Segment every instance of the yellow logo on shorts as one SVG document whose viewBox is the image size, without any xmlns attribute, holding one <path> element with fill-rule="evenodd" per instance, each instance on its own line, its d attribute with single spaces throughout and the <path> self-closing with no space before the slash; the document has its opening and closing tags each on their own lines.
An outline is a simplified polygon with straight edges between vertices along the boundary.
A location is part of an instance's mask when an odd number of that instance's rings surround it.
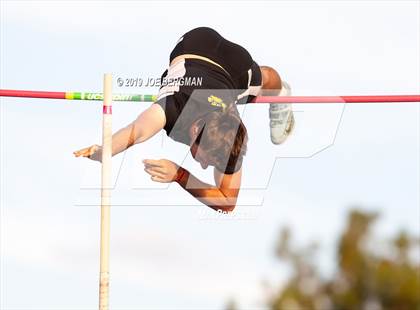
<svg viewBox="0 0 420 310">
<path fill-rule="evenodd" d="M 223 111 L 227 106 L 223 101 L 222 99 L 213 95 L 212 95 L 208 97 L 208 101 L 210 104 L 211 105 L 217 107 L 222 107 Z"/>
</svg>

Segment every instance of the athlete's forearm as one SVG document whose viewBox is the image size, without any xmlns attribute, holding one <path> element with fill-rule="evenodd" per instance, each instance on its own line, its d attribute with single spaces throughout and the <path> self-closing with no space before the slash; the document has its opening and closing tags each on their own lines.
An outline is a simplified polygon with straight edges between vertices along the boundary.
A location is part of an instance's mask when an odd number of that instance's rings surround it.
<svg viewBox="0 0 420 310">
<path fill-rule="evenodd" d="M 201 181 L 193 175 L 189 173 L 189 171 L 181 167 L 180 167 L 179 171 L 179 175 L 176 181 L 179 185 L 193 196 L 198 200 L 216 211 L 220 210 L 229 212 L 233 210 L 236 206 L 237 196 L 230 196 L 217 187 L 213 185 L 208 184 Z"/>
<path fill-rule="evenodd" d="M 116 132 L 112 137 L 112 154 L 113 156 L 125 150 L 135 144 L 137 140 L 139 140 L 141 134 L 139 130 L 137 129 L 136 131 L 136 127 L 134 122 Z"/>
<path fill-rule="evenodd" d="M 132 123 L 125 127 L 121 129 L 113 135 L 112 140 L 112 150 L 113 156 L 125 150 L 130 147 L 134 144 L 143 142 L 147 140 L 153 136 L 163 128 L 165 124 L 165 116 L 164 112 L 160 106 L 156 104 L 152 104 L 149 108 L 142 112 Z"/>
</svg>

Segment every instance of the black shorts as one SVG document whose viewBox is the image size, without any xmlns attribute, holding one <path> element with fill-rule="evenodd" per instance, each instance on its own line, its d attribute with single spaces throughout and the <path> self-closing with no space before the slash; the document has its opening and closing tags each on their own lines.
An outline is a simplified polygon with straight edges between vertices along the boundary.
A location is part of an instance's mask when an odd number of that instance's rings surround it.
<svg viewBox="0 0 420 310">
<path fill-rule="evenodd" d="M 239 99 L 247 97 L 246 102 L 249 102 L 256 96 L 261 88 L 262 82 L 262 75 L 258 64 L 254 61 L 249 53 L 246 49 L 239 45 L 229 41 L 222 37 L 219 33 L 212 29 L 207 27 L 200 27 L 192 30 L 183 35 L 178 41 L 170 56 L 170 62 L 176 57 L 185 54 L 193 54 L 205 57 L 215 62 L 225 69 L 233 81 L 235 88 L 247 90 L 237 98 Z"/>
</svg>

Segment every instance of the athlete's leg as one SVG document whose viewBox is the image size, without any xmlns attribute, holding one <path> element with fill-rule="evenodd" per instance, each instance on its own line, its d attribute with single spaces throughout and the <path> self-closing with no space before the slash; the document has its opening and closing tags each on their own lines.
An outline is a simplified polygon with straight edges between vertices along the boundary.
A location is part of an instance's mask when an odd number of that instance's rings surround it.
<svg viewBox="0 0 420 310">
<path fill-rule="evenodd" d="M 270 104 L 269 108 L 270 124 L 270 131 L 271 139 L 274 144 L 280 144 L 284 142 L 290 134 L 294 126 L 294 118 L 291 104 Z M 262 86 L 259 95 L 262 96 L 291 96 L 291 91 L 290 86 L 282 80 L 280 76 L 276 70 L 267 66 L 260 66 L 262 77 Z"/>
<path fill-rule="evenodd" d="M 280 76 L 276 70 L 270 67 L 266 66 L 260 66 L 260 68 L 262 76 L 262 87 L 260 93 L 260 95 L 278 95 L 282 87 L 282 81 Z"/>
</svg>

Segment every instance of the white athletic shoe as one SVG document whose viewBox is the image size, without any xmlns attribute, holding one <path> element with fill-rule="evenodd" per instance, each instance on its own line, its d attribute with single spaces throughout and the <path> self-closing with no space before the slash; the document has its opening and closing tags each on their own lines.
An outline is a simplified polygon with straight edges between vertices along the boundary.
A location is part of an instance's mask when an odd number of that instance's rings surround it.
<svg viewBox="0 0 420 310">
<path fill-rule="evenodd" d="M 286 103 L 285 104 L 281 103 L 277 104 L 269 104 L 270 131 L 271 140 L 273 144 L 280 144 L 284 142 L 289 135 L 294 125 L 294 118 L 292 108 L 292 104 Z M 291 96 L 291 88 L 286 82 L 282 81 L 282 88 L 280 92 L 279 96 Z"/>
</svg>

